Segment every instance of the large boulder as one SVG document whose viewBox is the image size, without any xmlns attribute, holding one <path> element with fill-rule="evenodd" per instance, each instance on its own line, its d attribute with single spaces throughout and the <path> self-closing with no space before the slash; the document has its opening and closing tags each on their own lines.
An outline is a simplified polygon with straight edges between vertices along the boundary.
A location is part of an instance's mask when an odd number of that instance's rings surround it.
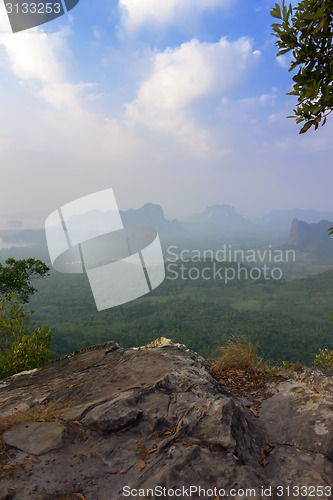
<svg viewBox="0 0 333 500">
<path fill-rule="evenodd" d="M 296 498 L 313 498 L 313 487 L 322 487 L 328 499 L 329 485 L 333 480 L 332 461 L 332 378 L 307 369 L 280 377 L 264 392 L 258 412 L 252 412 L 250 397 L 236 398 L 213 378 L 202 357 L 183 346 L 162 338 L 141 348 L 123 349 L 113 342 L 98 345 L 55 360 L 40 368 L 8 378 L 0 383 L 0 428 L 2 443 L 0 450 L 0 499 L 15 500 L 74 499 L 103 500 L 146 497 L 183 498 L 259 498 L 275 497 L 288 498 L 287 487 L 304 486 Z"/>
</svg>

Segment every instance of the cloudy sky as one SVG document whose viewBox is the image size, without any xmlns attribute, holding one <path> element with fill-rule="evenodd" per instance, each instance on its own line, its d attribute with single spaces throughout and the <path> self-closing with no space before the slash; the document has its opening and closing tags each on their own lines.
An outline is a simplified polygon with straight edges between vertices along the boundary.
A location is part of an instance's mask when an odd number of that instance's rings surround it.
<svg viewBox="0 0 333 500">
<path fill-rule="evenodd" d="M 32 211 L 54 210 L 63 204 L 90 193 L 112 187 L 120 209 L 137 208 L 149 201 L 160 204 L 168 218 L 183 218 L 212 204 L 231 204 L 243 216 L 259 215 L 273 209 L 312 208 L 319 210 L 332 210 L 332 147 L 333 119 L 316 132 L 298 136 L 299 126 L 285 117 L 293 112 L 294 97 L 284 95 L 291 89 L 291 77 L 287 70 L 288 58 L 276 58 L 275 38 L 271 33 L 271 18 L 269 12 L 275 2 L 268 0 L 82 0 L 70 13 L 40 27 L 12 34 L 2 1 L 0 7 L 0 153 L 1 157 L 0 214 L 28 213 Z"/>
</svg>

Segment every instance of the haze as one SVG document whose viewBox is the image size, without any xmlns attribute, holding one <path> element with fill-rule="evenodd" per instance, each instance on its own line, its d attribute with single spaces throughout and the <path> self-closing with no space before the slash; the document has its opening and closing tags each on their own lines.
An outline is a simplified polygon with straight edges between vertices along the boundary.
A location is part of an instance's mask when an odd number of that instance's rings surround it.
<svg viewBox="0 0 333 500">
<path fill-rule="evenodd" d="M 275 40 L 270 27 L 272 20 L 269 12 L 275 2 L 259 0 L 173 0 L 163 4 L 154 0 L 95 0 L 82 0 L 70 13 L 37 29 L 12 35 L 2 1 L 0 7 L 0 96 L 1 114 L 0 143 L 1 165 L 0 212 L 2 216 L 39 212 L 41 223 L 45 214 L 81 196 L 112 187 L 120 209 L 137 208 L 149 201 L 162 205 L 167 218 L 186 217 L 214 204 L 230 204 L 245 217 L 259 215 L 275 209 L 309 208 L 331 211 L 332 157 L 332 119 L 323 129 L 298 136 L 299 126 L 285 116 L 292 114 L 295 103 L 292 97 L 285 95 L 291 88 L 291 76 L 287 71 L 288 57 L 276 58 Z"/>
</svg>

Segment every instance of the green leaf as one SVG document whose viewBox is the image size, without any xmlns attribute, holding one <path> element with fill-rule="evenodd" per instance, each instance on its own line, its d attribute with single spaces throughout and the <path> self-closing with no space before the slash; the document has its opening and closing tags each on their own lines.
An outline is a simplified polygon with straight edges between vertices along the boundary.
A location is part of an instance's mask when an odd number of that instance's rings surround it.
<svg viewBox="0 0 333 500">
<path fill-rule="evenodd" d="M 272 27 L 274 31 L 279 32 L 280 30 L 281 25 L 278 23 L 272 23 Z"/>
<path fill-rule="evenodd" d="M 299 133 L 302 134 L 306 132 L 310 129 L 313 124 L 313 123 L 314 122 L 310 121 L 306 123 L 305 124 L 301 129 Z"/>
<path fill-rule="evenodd" d="M 277 57 L 286 53 L 290 52 L 291 48 L 286 48 L 281 50 L 277 53 Z"/>
<path fill-rule="evenodd" d="M 287 7 L 284 3 L 284 0 L 283 2 L 283 20 L 287 23 L 288 23 L 289 17 L 292 12 L 292 7 L 290 4 L 288 8 Z"/>
<path fill-rule="evenodd" d="M 283 21 L 279 23 L 272 23 L 273 34 L 276 38 L 277 57 L 292 51 L 292 58 L 288 70 L 292 75 L 294 83 L 292 91 L 287 93 L 298 97 L 297 109 L 294 109 L 296 122 L 305 122 L 300 133 L 305 133 L 313 124 L 316 130 L 320 122 L 325 123 L 324 116 L 333 110 L 333 90 L 332 85 L 333 63 L 333 0 L 300 0 L 294 10 L 292 5 L 286 6 L 286 0 L 280 0 L 271 11 L 272 16 Z"/>
<path fill-rule="evenodd" d="M 276 3 L 274 8 L 270 11 L 271 16 L 277 18 L 282 19 L 281 9 L 279 4 L 277 3 Z"/>
</svg>

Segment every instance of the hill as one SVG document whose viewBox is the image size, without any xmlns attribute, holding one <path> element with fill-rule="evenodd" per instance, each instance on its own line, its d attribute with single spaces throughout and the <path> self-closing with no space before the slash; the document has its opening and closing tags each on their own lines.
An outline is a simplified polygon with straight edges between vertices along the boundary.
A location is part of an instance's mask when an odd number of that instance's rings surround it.
<svg viewBox="0 0 333 500">
<path fill-rule="evenodd" d="M 310 224 L 297 219 L 293 219 L 290 231 L 290 234 L 288 242 L 288 246 L 304 252 L 306 251 L 314 256 L 312 257 L 321 260 L 332 260 L 333 250 L 333 238 L 328 237 L 328 229 L 333 226 L 333 222 L 326 220 L 322 220 L 316 223 L 312 223 Z"/>
</svg>

